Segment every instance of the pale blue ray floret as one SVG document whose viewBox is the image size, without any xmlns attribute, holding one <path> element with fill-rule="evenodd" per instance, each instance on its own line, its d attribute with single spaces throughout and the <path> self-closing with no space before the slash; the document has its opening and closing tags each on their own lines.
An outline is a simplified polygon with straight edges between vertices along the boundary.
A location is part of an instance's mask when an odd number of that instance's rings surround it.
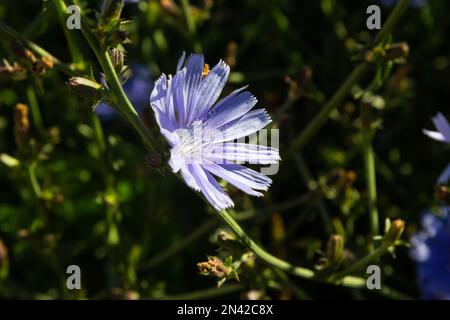
<svg viewBox="0 0 450 320">
<path fill-rule="evenodd" d="M 180 173 L 187 185 L 196 191 L 200 191 L 216 210 L 222 210 L 234 206 L 233 202 L 216 180 L 214 176 L 222 179 L 250 195 L 262 197 L 261 191 L 266 191 L 272 182 L 266 175 L 237 163 L 242 162 L 265 165 L 278 163 L 280 159 L 278 150 L 271 147 L 234 141 L 258 132 L 272 121 L 264 109 L 251 110 L 258 101 L 244 87 L 217 101 L 227 81 L 230 71 L 229 66 L 222 60 L 210 71 L 204 72 L 205 64 L 203 55 L 192 54 L 185 60 L 184 52 L 178 63 L 176 75 L 172 76 L 163 74 L 156 82 L 150 98 L 151 105 L 161 132 L 171 147 L 169 165 L 175 173 Z"/>
<path fill-rule="evenodd" d="M 433 139 L 450 144 L 450 125 L 449 123 L 442 113 L 438 113 L 432 120 L 437 130 L 438 131 L 433 131 L 424 129 L 423 131 L 425 134 Z M 438 184 L 446 184 L 450 179 L 450 163 L 443 172 L 438 179 Z"/>
</svg>

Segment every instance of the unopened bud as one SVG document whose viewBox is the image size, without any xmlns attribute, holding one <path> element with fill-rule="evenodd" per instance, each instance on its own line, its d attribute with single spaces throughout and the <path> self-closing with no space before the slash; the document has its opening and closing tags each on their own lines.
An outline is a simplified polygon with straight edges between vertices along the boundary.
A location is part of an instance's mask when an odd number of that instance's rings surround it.
<svg viewBox="0 0 450 320">
<path fill-rule="evenodd" d="M 330 263 L 337 263 L 341 261 L 344 256 L 344 242 L 345 244 L 344 238 L 340 235 L 335 234 L 337 235 L 331 235 L 328 241 L 327 248 L 327 257 Z"/>
<path fill-rule="evenodd" d="M 392 221 L 390 226 L 384 237 L 384 242 L 388 243 L 393 244 L 398 240 L 399 240 L 405 228 L 405 223 L 402 219 L 399 219 Z"/>
<path fill-rule="evenodd" d="M 71 87 L 75 92 L 77 94 L 83 97 L 88 97 L 98 99 L 100 99 L 102 95 L 102 86 L 98 83 L 88 79 L 79 77 L 71 77 L 69 80 L 69 84 Z"/>
<path fill-rule="evenodd" d="M 396 43 L 392 44 L 389 48 L 386 49 L 386 58 L 389 60 L 394 60 L 394 59 L 407 57 L 409 53 L 409 45 L 405 42 L 399 42 L 401 43 Z"/>
<path fill-rule="evenodd" d="M 111 48 L 108 52 L 111 59 L 111 61 L 116 71 L 116 73 L 120 74 L 122 72 L 124 64 L 125 58 L 125 52 L 123 49 L 117 48 Z"/>
</svg>

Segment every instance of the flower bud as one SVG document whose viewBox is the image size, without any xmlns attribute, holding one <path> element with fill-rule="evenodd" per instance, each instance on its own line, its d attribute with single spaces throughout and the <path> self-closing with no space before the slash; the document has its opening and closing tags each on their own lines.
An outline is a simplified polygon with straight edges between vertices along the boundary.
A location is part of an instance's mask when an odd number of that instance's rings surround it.
<svg viewBox="0 0 450 320">
<path fill-rule="evenodd" d="M 77 94 L 83 97 L 88 97 L 92 98 L 99 99 L 102 97 L 102 86 L 98 83 L 85 78 L 77 77 L 71 77 L 69 80 L 69 84 L 71 87 L 75 92 Z"/>
<path fill-rule="evenodd" d="M 384 237 L 384 242 L 387 243 L 393 244 L 398 240 L 399 240 L 405 228 L 405 223 L 404 221 L 400 219 L 395 219 L 397 220 L 392 221 L 390 226 Z"/>
<path fill-rule="evenodd" d="M 335 234 L 336 235 L 331 235 L 328 241 L 327 248 L 327 257 L 330 263 L 339 263 L 342 259 L 344 256 L 344 243 L 345 243 L 344 239 L 341 235 Z"/>
<path fill-rule="evenodd" d="M 405 42 L 399 42 L 401 43 L 396 43 L 392 44 L 389 48 L 386 49 L 386 58 L 389 60 L 394 60 L 394 59 L 407 57 L 409 53 L 409 45 Z"/>
<path fill-rule="evenodd" d="M 111 59 L 113 65 L 117 74 L 120 74 L 122 71 L 124 66 L 125 58 L 125 52 L 123 49 L 115 48 L 111 48 L 108 52 Z"/>
<path fill-rule="evenodd" d="M 450 204 L 450 189 L 447 187 L 443 185 L 441 185 L 437 187 L 436 193 L 439 200 L 444 202 L 448 204 Z"/>
</svg>

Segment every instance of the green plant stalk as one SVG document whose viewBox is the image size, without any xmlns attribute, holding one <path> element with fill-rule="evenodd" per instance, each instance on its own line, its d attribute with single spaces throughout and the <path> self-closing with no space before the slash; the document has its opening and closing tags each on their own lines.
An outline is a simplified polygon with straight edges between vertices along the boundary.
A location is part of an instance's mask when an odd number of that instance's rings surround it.
<svg viewBox="0 0 450 320">
<path fill-rule="evenodd" d="M 41 136 L 44 134 L 44 128 L 40 111 L 34 87 L 32 85 L 28 85 L 26 89 L 26 93 L 29 104 L 31 111 L 34 125 Z"/>
<path fill-rule="evenodd" d="M 28 165 L 27 166 L 27 172 L 30 183 L 31 186 L 35 197 L 38 202 L 40 201 L 42 195 L 42 191 L 39 184 L 37 179 L 35 169 L 36 171 L 36 164 L 37 163 L 33 162 Z"/>
<path fill-rule="evenodd" d="M 223 210 L 221 211 L 216 211 L 223 222 L 233 230 L 234 232 L 249 249 L 258 257 L 266 263 L 271 266 L 292 274 L 303 278 L 310 279 L 314 277 L 314 271 L 302 267 L 294 266 L 287 262 L 272 255 L 263 249 L 250 238 L 247 234 L 230 214 L 227 210 Z"/>
<path fill-rule="evenodd" d="M 391 243 L 383 243 L 380 247 L 376 249 L 341 272 L 335 275 L 333 275 L 327 280 L 330 282 L 334 282 L 336 283 L 343 279 L 347 276 L 356 272 L 360 272 L 363 268 L 367 266 L 373 261 L 375 261 L 388 252 L 389 249 L 395 245 Z"/>
<path fill-rule="evenodd" d="M 285 158 L 289 157 L 298 149 L 304 147 L 324 124 L 327 120 L 331 112 L 340 106 L 354 84 L 359 81 L 369 68 L 369 64 L 365 62 L 356 66 L 348 77 L 319 113 L 302 131 L 293 141 L 285 157 Z M 375 38 L 371 46 L 375 46 L 385 40 L 387 36 L 391 33 L 394 27 L 408 6 L 409 4 L 409 0 L 399 0 L 397 3 L 383 27 Z"/>
<path fill-rule="evenodd" d="M 64 31 L 65 36 L 71 56 L 72 60 L 76 67 L 81 70 L 85 70 L 84 59 L 76 43 L 73 38 L 73 34 L 71 32 L 66 26 L 66 19 L 68 15 L 64 2 L 61 0 L 54 0 L 53 3 L 57 13 L 59 21 Z"/>
<path fill-rule="evenodd" d="M 215 217 L 206 221 L 181 241 L 154 256 L 140 266 L 140 271 L 144 271 L 162 263 L 196 241 L 209 231 L 218 225 L 220 221 Z M 281 211 L 296 207 L 304 203 L 311 198 L 309 193 L 307 196 L 303 196 L 295 199 L 289 200 L 283 203 L 268 208 L 254 209 L 249 210 L 236 214 L 236 218 L 238 221 L 251 219 L 252 218 L 261 216 L 265 216 L 274 211 Z"/>
<path fill-rule="evenodd" d="M 296 163 L 299 172 L 306 184 L 309 190 L 310 183 L 314 181 L 313 177 L 301 153 L 294 154 L 294 160 Z M 317 202 L 314 203 L 324 224 L 324 228 L 328 235 L 331 235 L 333 231 L 331 220 L 328 213 L 326 206 L 322 198 L 319 197 Z"/>
<path fill-rule="evenodd" d="M 284 158 L 290 158 L 296 150 L 304 147 L 323 125 L 327 120 L 332 111 L 339 107 L 350 91 L 352 87 L 366 72 L 369 68 L 368 63 L 362 63 L 354 68 L 350 75 L 344 82 L 319 113 L 302 131 L 293 141 Z"/>
<path fill-rule="evenodd" d="M 362 146 L 361 150 L 364 161 L 364 171 L 367 194 L 367 205 L 369 216 L 371 236 L 371 241 L 375 235 L 379 235 L 379 215 L 377 207 L 377 189 L 376 180 L 375 157 L 372 142 L 373 132 L 371 128 L 372 120 L 371 113 L 372 111 L 371 106 L 364 104 L 361 105 L 362 141 Z"/>
<path fill-rule="evenodd" d="M 63 63 L 44 49 L 32 41 L 22 35 L 14 29 L 10 27 L 4 23 L 0 21 L 0 34 L 13 39 L 18 40 L 35 54 L 42 58 L 42 57 L 46 57 L 51 59 L 56 69 L 69 76 L 75 76 L 79 74 L 68 65 Z"/>
<path fill-rule="evenodd" d="M 140 135 L 148 149 L 154 152 L 160 151 L 155 144 L 156 140 L 143 123 L 125 93 L 109 56 L 108 52 L 104 52 L 102 51 L 98 42 L 89 29 L 84 17 L 82 15 L 82 32 L 98 60 L 102 69 L 105 74 L 107 82 L 111 90 L 114 94 L 118 107 L 116 108 L 121 116 L 127 120 Z"/>
<path fill-rule="evenodd" d="M 189 0 L 181 0 L 181 5 L 183 13 L 184 14 L 188 30 L 190 37 L 193 42 L 194 46 L 194 49 L 199 52 L 201 51 L 201 46 L 197 39 L 197 32 L 195 23 L 194 18 L 193 18 Z"/>
</svg>

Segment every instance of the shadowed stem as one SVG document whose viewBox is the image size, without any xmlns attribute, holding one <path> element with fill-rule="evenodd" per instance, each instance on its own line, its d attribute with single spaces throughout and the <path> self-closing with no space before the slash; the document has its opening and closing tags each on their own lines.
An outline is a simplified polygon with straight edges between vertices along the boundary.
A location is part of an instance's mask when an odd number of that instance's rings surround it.
<svg viewBox="0 0 450 320">
<path fill-rule="evenodd" d="M 293 141 L 290 148 L 284 158 L 290 157 L 296 150 L 305 146 L 323 125 L 324 125 L 332 111 L 339 107 L 342 103 L 354 84 L 359 81 L 369 68 L 369 64 L 365 62 L 355 67 L 348 77 L 319 113 L 303 130 Z M 372 44 L 372 47 L 384 41 L 391 32 L 401 16 L 409 4 L 409 0 L 399 0 L 397 3 L 380 32 L 378 34 L 375 38 Z"/>
</svg>

